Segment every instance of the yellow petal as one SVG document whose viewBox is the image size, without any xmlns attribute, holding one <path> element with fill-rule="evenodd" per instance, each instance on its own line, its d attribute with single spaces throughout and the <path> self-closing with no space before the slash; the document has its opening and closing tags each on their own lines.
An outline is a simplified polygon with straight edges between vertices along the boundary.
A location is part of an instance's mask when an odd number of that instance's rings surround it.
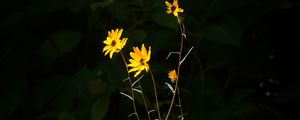
<svg viewBox="0 0 300 120">
<path fill-rule="evenodd" d="M 130 62 L 131 63 L 126 66 L 132 67 L 136 67 L 140 65 L 140 62 L 136 61 L 132 59 L 129 60 Z"/>
<path fill-rule="evenodd" d="M 166 6 L 168 7 L 172 7 L 172 5 L 167 1 L 165 1 Z"/>
<path fill-rule="evenodd" d="M 111 48 L 110 48 L 105 52 L 105 56 L 109 53 Z"/>
<path fill-rule="evenodd" d="M 147 56 L 147 51 L 143 43 L 142 46 L 141 50 L 143 58 Z"/>
<path fill-rule="evenodd" d="M 142 71 L 137 71 L 134 76 L 135 77 L 137 77 L 141 72 Z"/>
<path fill-rule="evenodd" d="M 122 48 L 126 45 L 127 41 L 128 38 L 123 38 L 121 42 L 121 44 Z"/>
<path fill-rule="evenodd" d="M 130 52 L 130 55 L 134 60 L 139 61 L 141 60 L 141 57 L 136 54 L 137 53 Z"/>
<path fill-rule="evenodd" d="M 169 9 L 165 12 L 168 14 L 172 13 L 172 12 L 171 8 L 169 11 Z"/>
<path fill-rule="evenodd" d="M 141 67 L 142 66 L 136 66 L 138 67 L 134 67 L 129 70 L 128 73 L 132 73 L 131 72 L 139 70 Z"/>
<path fill-rule="evenodd" d="M 137 48 L 139 47 L 133 47 L 134 53 L 137 54 L 141 59 L 142 57 L 141 51 Z"/>
<path fill-rule="evenodd" d="M 110 53 L 110 59 L 112 59 L 113 54 L 115 51 L 116 50 L 112 50 Z"/>
<path fill-rule="evenodd" d="M 144 64 L 146 72 L 148 72 L 149 68 L 149 65 L 146 63 Z"/>
<path fill-rule="evenodd" d="M 103 52 L 109 49 L 110 47 L 111 46 L 106 46 L 103 48 Z"/>
<path fill-rule="evenodd" d="M 177 12 L 178 11 L 179 12 L 183 12 L 184 10 L 182 8 L 178 8 Z"/>
<path fill-rule="evenodd" d="M 173 14 L 173 15 L 177 17 L 178 15 L 178 13 L 174 11 Z"/>
<path fill-rule="evenodd" d="M 178 1 L 176 0 L 173 1 L 173 6 L 178 7 Z"/>
<path fill-rule="evenodd" d="M 112 40 L 108 37 L 107 36 L 106 40 L 103 41 L 103 43 L 107 44 L 111 44 Z"/>
<path fill-rule="evenodd" d="M 117 34 L 117 39 L 119 39 L 121 37 L 123 30 L 124 29 L 120 29 L 118 33 Z"/>
<path fill-rule="evenodd" d="M 147 63 L 150 59 L 151 57 L 151 47 L 149 47 L 148 54 L 148 55 L 144 57 L 147 57 L 146 60 Z"/>
</svg>

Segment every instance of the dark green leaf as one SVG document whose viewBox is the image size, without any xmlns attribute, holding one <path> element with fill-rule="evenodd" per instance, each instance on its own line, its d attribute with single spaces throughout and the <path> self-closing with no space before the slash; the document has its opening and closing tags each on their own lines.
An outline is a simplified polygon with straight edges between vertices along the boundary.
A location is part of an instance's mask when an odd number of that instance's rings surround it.
<svg viewBox="0 0 300 120">
<path fill-rule="evenodd" d="M 61 54 L 63 54 L 69 52 L 78 45 L 81 39 L 81 33 L 79 31 L 69 30 L 60 30 L 62 31 L 57 31 L 53 33 L 51 38 Z"/>
<path fill-rule="evenodd" d="M 178 31 L 179 28 L 178 27 L 177 18 L 175 17 L 171 14 L 166 14 L 166 10 L 165 6 L 163 6 L 164 4 L 163 3 L 159 6 L 158 7 L 154 12 L 151 17 L 151 20 L 155 23 L 161 26 L 174 30 Z"/>
<path fill-rule="evenodd" d="M 36 92 L 35 98 L 35 103 L 43 104 L 45 102 L 49 102 L 50 99 L 59 93 L 62 89 L 67 79 L 67 77 L 61 76 L 55 76 L 48 78 L 43 81 L 34 91 Z"/>
<path fill-rule="evenodd" d="M 60 55 L 64 55 L 64 54 L 69 52 L 79 44 L 81 37 L 81 33 L 77 31 L 69 30 L 61 30 L 55 32 L 50 36 L 46 39 L 46 41 L 42 44 L 40 48 L 39 55 L 45 64 L 48 65 L 55 61 Z"/>
<path fill-rule="evenodd" d="M 130 34 L 130 38 L 129 36 L 130 40 L 131 41 L 144 41 L 147 35 L 146 31 L 145 31 L 141 29 L 135 29 L 137 30 L 133 30 Z"/>
<path fill-rule="evenodd" d="M 94 11 L 98 9 L 98 8 L 102 8 L 106 7 L 114 2 L 116 0 L 106 0 L 99 2 L 95 2 L 91 4 L 90 5 L 91 10 Z"/>
<path fill-rule="evenodd" d="M 93 104 L 91 111 L 91 119 L 94 120 L 102 120 L 105 116 L 109 108 L 110 101 L 109 96 L 102 96 L 98 98 Z"/>
<path fill-rule="evenodd" d="M 59 116 L 59 120 L 76 120 L 74 115 L 70 113 L 66 112 L 64 113 L 63 113 Z"/>
<path fill-rule="evenodd" d="M 39 15 L 48 13 L 57 11 L 63 8 L 68 3 L 67 0 L 35 0 L 29 8 L 30 8 L 29 13 L 31 15 Z"/>
</svg>

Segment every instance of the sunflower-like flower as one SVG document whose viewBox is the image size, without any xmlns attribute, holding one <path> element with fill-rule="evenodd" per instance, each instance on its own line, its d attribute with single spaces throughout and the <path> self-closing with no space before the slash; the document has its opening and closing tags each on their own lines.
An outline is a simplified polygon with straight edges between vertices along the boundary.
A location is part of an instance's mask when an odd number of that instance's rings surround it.
<svg viewBox="0 0 300 120">
<path fill-rule="evenodd" d="M 103 52 L 105 52 L 105 56 L 109 53 L 110 53 L 109 56 L 110 54 L 110 59 L 112 58 L 113 54 L 113 53 L 117 52 L 116 53 L 120 52 L 120 50 L 124 47 L 126 43 L 128 38 L 124 38 L 121 40 L 120 38 L 122 34 L 123 30 L 123 29 L 117 29 L 109 31 L 108 32 L 108 37 L 102 42 L 107 45 L 103 48 Z"/>
<path fill-rule="evenodd" d="M 134 77 L 137 77 L 144 69 L 147 73 L 149 69 L 149 66 L 147 62 L 150 60 L 151 51 L 151 47 L 149 47 L 148 53 L 147 50 L 144 45 L 143 43 L 142 46 L 141 50 L 140 51 L 138 47 L 133 47 L 134 52 L 130 52 L 130 57 L 131 55 L 132 59 L 129 59 L 130 64 L 128 64 L 128 67 L 132 67 L 128 72 L 130 73 L 136 71 L 136 74 L 135 72 Z"/>
<path fill-rule="evenodd" d="M 173 3 L 172 4 L 167 1 L 165 1 L 166 7 L 167 5 L 167 9 L 166 13 L 168 14 L 173 13 L 174 16 L 177 17 L 178 17 L 178 13 L 181 12 L 185 11 L 181 8 L 179 8 L 178 1 L 179 0 L 173 0 Z"/>
<path fill-rule="evenodd" d="M 178 78 L 177 74 L 175 70 L 172 70 L 168 72 L 168 76 L 170 79 L 173 84 Z"/>
</svg>

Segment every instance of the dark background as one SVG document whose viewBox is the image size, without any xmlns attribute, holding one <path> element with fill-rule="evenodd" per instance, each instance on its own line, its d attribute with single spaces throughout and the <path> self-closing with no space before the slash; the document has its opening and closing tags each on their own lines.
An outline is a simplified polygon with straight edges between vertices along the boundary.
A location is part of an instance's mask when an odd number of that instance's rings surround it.
<svg viewBox="0 0 300 120">
<path fill-rule="evenodd" d="M 128 82 L 122 82 L 126 77 L 126 71 L 119 54 L 114 54 L 113 59 L 103 56 L 102 49 L 104 45 L 102 41 L 106 39 L 107 31 L 117 28 L 124 28 L 123 36 L 129 38 L 127 43 L 123 50 L 127 58 L 133 46 L 139 46 L 143 43 L 152 47 L 152 55 L 149 63 L 157 82 L 161 111 L 165 115 L 171 96 L 165 82 L 170 83 L 166 73 L 170 70 L 176 68 L 177 56 L 173 54 L 168 60 L 164 60 L 170 51 L 178 51 L 180 37 L 176 20 L 172 15 L 165 14 L 166 7 L 163 0 L 8 0 L 1 2 L 0 6 L 0 70 L 0 119 L 7 120 L 96 120 L 105 120 L 136 119 L 127 116 L 133 112 L 131 103 L 129 99 L 119 94 L 119 92 L 128 93 Z M 300 22 L 299 16 L 300 5 L 298 1 L 284 0 L 179 0 L 180 7 L 184 9 L 183 14 L 187 37 L 184 44 L 184 54 L 194 45 L 193 50 L 182 65 L 180 81 L 181 97 L 185 119 L 192 120 L 293 120 L 300 119 L 298 111 L 300 107 L 299 80 L 298 46 Z M 150 103 L 149 108 L 153 108 L 155 104 L 150 76 L 146 72 L 142 82 Z M 137 96 L 138 108 L 141 117 L 147 119 L 140 96 Z M 180 110 L 175 107 L 170 118 L 175 120 Z"/>
</svg>

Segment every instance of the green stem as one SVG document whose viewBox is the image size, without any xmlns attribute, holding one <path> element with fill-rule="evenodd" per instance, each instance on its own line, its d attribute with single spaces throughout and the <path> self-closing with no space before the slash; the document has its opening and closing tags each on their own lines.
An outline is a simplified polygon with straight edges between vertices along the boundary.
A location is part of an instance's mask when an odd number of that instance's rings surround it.
<svg viewBox="0 0 300 120">
<path fill-rule="evenodd" d="M 148 107 L 145 97 L 142 86 L 140 82 L 137 83 L 139 84 L 142 94 L 141 92 L 143 100 L 145 107 L 148 117 L 149 120 L 151 120 L 149 113 Z"/>
<path fill-rule="evenodd" d="M 126 60 L 122 52 L 121 51 L 121 55 L 124 63 L 126 67 L 127 73 L 129 79 L 128 79 L 130 84 L 131 92 L 132 99 L 134 111 L 135 111 L 137 119 L 140 120 L 139 117 L 138 113 L 137 112 L 135 101 L 135 97 L 132 85 L 132 83 L 130 75 L 128 71 L 129 71 L 128 68 Z"/>
<path fill-rule="evenodd" d="M 176 95 L 177 89 L 180 89 L 178 88 L 178 84 L 180 73 L 180 68 L 181 64 L 180 64 L 182 57 L 183 44 L 184 36 L 184 28 L 180 25 L 184 25 L 181 23 L 180 24 L 179 18 L 177 18 L 181 34 L 181 39 L 180 48 L 178 60 L 177 73 L 177 77 L 178 79 L 176 80 L 175 87 L 171 103 L 165 119 L 166 120 L 168 120 L 168 118 L 172 109 L 175 99 Z"/>
<path fill-rule="evenodd" d="M 159 120 L 161 120 L 160 111 L 158 101 L 157 95 L 155 82 L 153 74 L 151 70 L 149 69 L 152 80 L 154 89 L 155 96 L 156 104 L 157 109 L 158 113 Z"/>
</svg>

